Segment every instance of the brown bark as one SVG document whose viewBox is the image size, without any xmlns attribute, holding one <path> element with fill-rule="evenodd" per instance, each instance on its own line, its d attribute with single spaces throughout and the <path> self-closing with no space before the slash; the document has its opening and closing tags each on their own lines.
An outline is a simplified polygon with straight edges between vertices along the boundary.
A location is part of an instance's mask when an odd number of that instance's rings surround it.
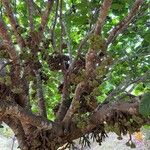
<svg viewBox="0 0 150 150">
<path fill-rule="evenodd" d="M 41 17 L 41 22 L 39 25 L 38 32 L 34 31 L 33 16 L 33 1 L 27 1 L 28 7 L 30 25 L 30 35 L 29 40 L 23 39 L 18 29 L 18 25 L 8 0 L 3 0 L 3 3 L 6 9 L 8 17 L 18 45 L 20 45 L 21 53 L 25 47 L 30 50 L 31 54 L 30 58 L 25 59 L 23 65 L 21 65 L 19 56 L 8 33 L 6 26 L 2 19 L 0 21 L 0 34 L 3 39 L 3 44 L 0 44 L 0 48 L 6 51 L 12 61 L 12 65 L 9 67 L 14 67 L 11 78 L 15 83 L 15 85 L 19 85 L 23 91 L 16 96 L 12 91 L 10 92 L 6 91 L 5 96 L 3 96 L 3 90 L 1 91 L 0 104 L 0 119 L 10 126 L 14 132 L 18 140 L 19 145 L 22 150 L 54 150 L 66 143 L 70 143 L 75 139 L 79 138 L 89 133 L 98 135 L 101 133 L 101 138 L 105 137 L 106 130 L 105 126 L 115 126 L 117 123 L 120 133 L 126 134 L 128 132 L 133 132 L 140 129 L 140 127 L 146 123 L 150 124 L 149 118 L 146 118 L 139 114 L 139 107 L 140 97 L 135 97 L 127 101 L 113 102 L 103 103 L 97 107 L 97 100 L 96 104 L 91 111 L 86 111 L 88 115 L 82 121 L 82 114 L 80 109 L 84 109 L 83 107 L 79 108 L 83 102 L 87 104 L 89 102 L 83 97 L 87 94 L 89 97 L 95 87 L 99 87 L 100 81 L 97 86 L 93 84 L 97 77 L 96 70 L 97 65 L 100 65 L 106 69 L 108 69 L 109 62 L 106 64 L 105 62 L 108 58 L 101 47 L 93 45 L 89 48 L 84 59 L 80 61 L 79 66 L 75 66 L 77 59 L 81 57 L 81 48 L 87 40 L 89 36 L 93 36 L 94 41 L 95 43 L 100 36 L 106 17 L 111 6 L 111 0 L 104 0 L 95 28 L 91 31 L 85 39 L 81 41 L 77 54 L 77 58 L 75 58 L 73 62 L 71 57 L 70 59 L 71 65 L 67 68 L 64 63 L 69 61 L 68 57 L 63 59 L 62 57 L 59 60 L 63 60 L 59 62 L 57 56 L 53 57 L 53 67 L 58 71 L 62 70 L 64 77 L 64 83 L 63 83 L 61 103 L 57 113 L 55 122 L 47 119 L 46 106 L 42 86 L 43 80 L 40 73 L 42 72 L 42 66 L 38 58 L 38 52 L 41 52 L 41 44 L 44 31 L 47 26 L 54 1 L 52 0 L 48 0 L 46 9 Z M 134 5 L 128 15 L 128 16 L 113 29 L 106 40 L 105 49 L 130 23 L 144 0 L 136 0 Z M 27 110 L 24 106 L 29 105 L 29 86 L 31 80 L 38 84 L 36 89 L 38 98 L 40 116 L 35 114 L 28 108 Z M 76 82 L 72 79 L 72 75 L 78 77 L 80 70 L 84 70 L 84 78 Z M 28 71 L 24 75 L 25 78 L 28 73 L 32 76 L 36 76 L 37 77 L 26 82 L 26 78 L 22 79 L 20 74 L 24 71 Z M 64 17 L 61 9 L 60 21 L 62 30 L 68 37 L 65 25 L 62 19 Z M 103 52 L 103 59 L 97 63 L 98 55 L 98 51 Z M 21 97 L 22 102 L 21 107 L 17 101 L 17 96 Z M 68 52 L 71 56 L 70 45 L 68 45 Z M 53 31 L 55 29 L 55 25 L 58 13 L 57 11 Z M 90 98 L 91 102 L 95 101 L 94 96 Z M 54 62 L 56 57 L 57 68 L 56 67 Z M 62 4 L 62 0 L 60 8 L 63 9 Z M 57 10 L 59 3 L 55 3 L 57 6 Z M 79 122 L 77 117 L 81 117 Z M 69 98 L 69 107 L 67 103 Z M 133 123 L 129 121 L 133 119 Z M 70 98 L 73 94 L 72 100 Z M 66 55 L 58 55 L 59 56 L 64 56 Z M 34 60 L 28 60 L 32 58 Z M 81 61 L 84 62 L 80 64 Z"/>
<path fill-rule="evenodd" d="M 104 24 L 106 18 L 108 14 L 108 12 L 111 6 L 112 0 L 104 0 L 104 1 L 100 9 L 101 9 L 99 15 L 96 25 L 94 33 L 98 35 L 101 34 L 102 28 Z"/>
<path fill-rule="evenodd" d="M 21 35 L 21 33 L 19 31 L 20 26 L 19 25 L 17 22 L 15 17 L 14 16 L 13 11 L 12 13 L 12 8 L 11 8 L 9 0 L 4 0 L 2 1 L 6 9 L 7 14 L 11 24 L 13 30 L 16 37 L 16 39 L 17 41 L 20 46 L 20 48 L 24 48 L 25 46 L 25 42 Z"/>
<path fill-rule="evenodd" d="M 39 106 L 40 115 L 45 117 L 46 118 L 47 118 L 47 114 L 45 101 L 43 93 L 42 80 L 40 75 L 40 71 L 37 71 L 36 73 L 37 87 L 37 95 Z"/>
<path fill-rule="evenodd" d="M 69 131 L 65 132 L 63 128 L 63 124 L 62 123 L 56 124 L 58 123 L 49 123 L 44 120 L 44 118 L 40 118 L 30 113 L 27 113 L 24 111 L 18 106 L 16 106 L 11 103 L 4 103 L 0 105 L 0 112 L 3 112 L 3 118 L 2 118 L 13 130 L 19 142 L 20 147 L 24 150 L 37 149 L 48 149 L 52 150 L 57 148 L 62 145 L 75 139 L 79 138 L 84 135 L 88 133 L 88 134 L 93 132 L 96 127 L 100 125 L 104 125 L 105 126 L 106 124 L 111 125 L 111 120 L 113 120 L 113 125 L 118 122 L 118 119 L 124 120 L 125 119 L 129 119 L 125 121 L 127 121 L 131 119 L 135 120 L 135 121 L 133 125 L 136 124 L 134 128 L 133 132 L 139 130 L 142 125 L 146 123 L 150 125 L 150 120 L 141 116 L 138 111 L 139 103 L 137 102 L 137 98 L 133 98 L 132 101 L 128 102 L 116 102 L 105 104 L 104 103 L 101 107 L 100 105 L 87 120 L 87 125 L 83 128 L 79 128 L 74 121 L 70 122 Z M 23 128 L 28 126 L 24 125 L 27 124 L 32 128 L 32 132 L 28 132 L 28 135 L 23 132 L 29 129 L 25 128 L 27 129 Z M 132 123 L 126 126 L 126 130 L 130 129 L 132 126 Z M 141 122 L 137 122 L 136 118 L 141 119 Z M 124 127 L 124 123 L 123 125 L 122 123 L 122 127 Z M 20 123 L 21 121 L 22 125 Z"/>
</svg>

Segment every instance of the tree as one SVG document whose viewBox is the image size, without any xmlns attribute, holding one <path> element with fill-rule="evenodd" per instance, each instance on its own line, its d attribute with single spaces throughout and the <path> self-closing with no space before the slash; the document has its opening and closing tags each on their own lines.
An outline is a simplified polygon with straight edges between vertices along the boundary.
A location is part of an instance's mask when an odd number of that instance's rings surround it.
<svg viewBox="0 0 150 150">
<path fill-rule="evenodd" d="M 0 81 L 1 96 L 0 107 L 0 119 L 10 126 L 18 140 L 19 146 L 22 150 L 54 150 L 66 144 L 66 147 L 73 146 L 73 140 L 82 137 L 82 146 L 89 144 L 90 134 L 99 144 L 107 136 L 107 132 L 110 131 L 117 133 L 120 139 L 122 134 L 131 134 L 140 129 L 141 126 L 150 123 L 149 116 L 150 105 L 149 98 L 150 81 L 149 62 L 150 34 L 149 29 L 150 25 L 149 18 L 149 0 L 134 0 L 122 0 L 118 1 L 106 0 L 101 1 L 97 0 L 79 0 L 75 1 L 71 0 L 66 1 L 58 0 L 50 0 L 46 1 L 38 0 L 21 0 L 17 1 L 1 0 L 0 35 L 1 76 Z"/>
</svg>

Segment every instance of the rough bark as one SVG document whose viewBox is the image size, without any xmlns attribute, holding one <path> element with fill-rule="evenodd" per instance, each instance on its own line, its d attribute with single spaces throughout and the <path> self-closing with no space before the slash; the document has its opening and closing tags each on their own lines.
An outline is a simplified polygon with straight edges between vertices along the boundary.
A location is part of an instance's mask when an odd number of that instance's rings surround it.
<svg viewBox="0 0 150 150">
<path fill-rule="evenodd" d="M 10 76 L 13 84 L 11 85 L 0 84 L 0 119 L 10 126 L 14 132 L 18 140 L 19 145 L 22 150 L 55 150 L 66 143 L 71 144 L 73 140 L 81 137 L 85 137 L 86 134 L 93 134 L 100 144 L 106 135 L 108 126 L 120 136 L 129 132 L 131 134 L 135 131 L 139 130 L 142 125 L 146 124 L 150 124 L 150 119 L 142 116 L 139 112 L 139 104 L 141 97 L 133 97 L 129 96 L 129 101 L 124 101 L 120 98 L 121 101 L 111 102 L 112 95 L 117 91 L 112 91 L 103 103 L 98 105 L 96 98 L 91 94 L 102 82 L 104 80 L 105 74 L 113 63 L 107 53 L 106 50 L 109 44 L 127 27 L 134 17 L 142 4 L 144 0 L 136 0 L 128 15 L 116 27 L 111 30 L 107 39 L 106 40 L 102 39 L 102 30 L 112 2 L 111 0 L 104 0 L 101 8 L 100 13 L 95 25 L 79 45 L 76 58 L 72 59 L 71 44 L 69 35 L 63 19 L 63 1 L 58 1 L 48 0 L 46 4 L 46 8 L 43 14 L 39 13 L 41 16 L 41 22 L 38 26 L 38 31 L 35 31 L 33 12 L 40 9 L 33 1 L 26 0 L 29 17 L 29 36 L 24 39 L 21 35 L 18 24 L 8 0 L 3 0 L 3 4 L 6 9 L 7 15 L 11 24 L 11 28 L 14 33 L 17 43 L 20 47 L 19 54 L 17 51 L 5 24 L 1 18 L 0 21 L 0 34 L 3 40 L 0 44 L 0 49 L 8 55 L 8 59 L 12 61 L 8 66 L 12 68 Z M 44 80 L 42 74 L 42 67 L 41 63 L 38 59 L 38 54 L 43 52 L 41 46 L 44 45 L 43 38 L 44 32 L 48 25 L 49 20 L 49 16 L 53 9 L 51 8 L 56 4 L 55 20 L 53 25 L 52 34 L 52 43 L 55 50 L 56 46 L 54 33 L 58 15 L 58 9 L 60 4 L 60 11 L 61 37 L 59 45 L 61 54 L 55 51 L 53 57 L 46 56 L 47 59 L 42 58 L 49 63 L 49 68 L 53 71 L 57 71 L 63 73 L 64 79 L 60 90 L 61 96 L 61 103 L 56 113 L 56 117 L 55 121 L 52 121 L 47 118 L 46 104 L 42 88 Z M 33 113 L 29 106 L 30 106 L 29 95 L 30 82 L 37 84 L 37 102 L 39 105 L 39 115 Z M 90 42 L 94 42 L 89 47 L 87 53 L 82 58 L 81 49 L 90 36 Z M 67 47 L 70 58 L 62 53 L 62 41 L 65 35 L 68 43 Z M 22 60 L 20 56 L 24 53 L 25 48 L 30 52 L 29 57 Z M 96 72 L 98 67 L 104 70 L 101 75 L 101 77 L 98 81 Z M 21 92 L 16 93 L 11 89 L 15 85 Z M 83 77 L 77 81 L 75 79 L 80 76 L 80 71 L 83 71 Z M 124 88 L 128 85 L 142 80 L 137 80 L 125 84 Z M 27 80 L 28 75 L 36 78 Z M 118 86 L 117 90 L 123 89 L 122 86 Z M 90 102 L 84 97 L 89 96 Z M 86 114 L 89 114 L 84 118 L 81 117 Z M 22 100 L 22 104 L 17 101 Z M 146 79 L 143 76 L 142 81 Z M 118 130 L 116 132 L 116 125 Z M 100 53 L 102 56 L 99 58 Z"/>
</svg>

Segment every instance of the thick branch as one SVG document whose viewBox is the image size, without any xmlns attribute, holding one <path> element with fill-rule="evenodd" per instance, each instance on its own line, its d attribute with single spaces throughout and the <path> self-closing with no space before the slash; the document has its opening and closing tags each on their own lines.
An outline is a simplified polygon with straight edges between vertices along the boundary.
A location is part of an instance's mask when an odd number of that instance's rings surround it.
<svg viewBox="0 0 150 150">
<path fill-rule="evenodd" d="M 86 83 L 84 82 L 80 82 L 77 86 L 75 90 L 75 95 L 67 112 L 63 120 L 63 122 L 69 123 L 69 122 L 73 116 L 80 104 L 79 101 L 82 94 L 85 90 Z"/>
<path fill-rule="evenodd" d="M 1 19 L 0 17 L 0 34 L 3 39 L 3 43 L 6 47 L 7 45 L 8 50 L 7 51 L 10 57 L 10 60 L 11 58 L 14 62 L 18 62 L 18 56 L 16 52 L 10 37 L 8 34 L 6 27 L 4 23 Z"/>
<path fill-rule="evenodd" d="M 15 18 L 12 10 L 10 5 L 10 1 L 8 0 L 3 0 L 3 3 L 6 9 L 7 15 L 9 19 L 13 30 L 16 37 L 17 43 L 21 46 L 19 47 L 24 48 L 25 47 L 25 43 L 23 38 L 22 37 L 20 32 L 19 31 L 19 26 Z"/>
<path fill-rule="evenodd" d="M 129 120 L 130 118 L 131 120 L 133 116 L 136 116 L 142 120 L 144 122 L 139 122 L 138 126 L 134 130 L 136 131 L 138 127 L 139 130 L 141 126 L 145 124 L 150 124 L 150 120 L 149 118 L 145 118 L 139 114 L 139 106 L 138 99 L 140 98 L 136 98 L 131 100 L 133 101 L 131 102 L 116 102 L 112 103 L 104 104 L 97 109 L 90 117 L 88 122 L 87 123 L 86 127 L 82 129 L 76 128 L 76 129 L 74 128 L 72 132 L 68 135 L 70 140 L 73 140 L 78 138 L 87 133 L 88 134 L 92 132 L 95 128 L 100 126 L 100 125 L 108 122 L 108 124 L 110 120 L 113 120 L 114 122 L 114 124 L 119 122 L 118 121 L 116 114 L 125 114 L 126 116 L 130 116 Z M 109 124 L 108 125 L 109 127 Z"/>
<path fill-rule="evenodd" d="M 20 60 L 18 55 L 14 47 L 10 37 L 7 31 L 6 27 L 4 23 L 1 19 L 0 17 L 0 34 L 3 39 L 4 46 L 5 44 L 7 48 L 6 51 L 9 55 L 9 56 L 12 61 L 13 77 L 11 78 L 13 78 L 12 82 L 15 87 L 19 88 L 24 89 L 23 84 L 21 84 L 20 75 L 21 70 L 20 67 Z M 28 103 L 28 100 L 26 94 L 25 95 L 24 90 L 21 95 L 22 95 L 24 101 L 23 106 L 26 106 L 26 103 Z"/>
<path fill-rule="evenodd" d="M 89 49 L 88 53 L 86 55 L 86 60 L 85 71 L 86 75 L 85 79 L 76 86 L 75 93 L 74 97 L 70 106 L 63 120 L 65 122 L 66 122 L 70 121 L 74 114 L 77 110 L 80 104 L 80 99 L 82 94 L 90 88 L 90 86 L 89 82 L 93 80 L 96 76 L 95 77 L 96 73 L 95 71 L 96 67 L 96 60 L 97 56 L 96 55 L 96 51 L 91 49 Z"/>
<path fill-rule="evenodd" d="M 132 99 L 132 102 L 126 102 L 120 101 L 122 102 L 115 102 L 102 105 L 104 106 L 99 106 L 95 112 L 91 115 L 91 119 L 90 120 L 92 124 L 97 124 L 104 123 L 102 122 L 109 120 L 112 116 L 114 111 L 115 112 L 120 112 L 131 115 L 140 115 L 138 109 L 139 111 L 139 101 L 138 103 L 139 98 L 134 98 L 136 99 Z"/>
<path fill-rule="evenodd" d="M 109 10 L 111 6 L 112 0 L 104 0 L 103 4 L 102 5 L 101 10 L 99 14 L 98 20 L 96 24 L 96 28 L 95 29 L 94 34 L 98 34 L 97 35 L 101 34 L 102 28 L 104 24 L 106 18 Z"/>
<path fill-rule="evenodd" d="M 102 5 L 101 10 L 100 10 L 98 19 L 95 26 L 92 28 L 90 32 L 89 31 L 83 40 L 81 40 L 81 41 L 78 48 L 77 55 L 78 56 L 80 55 L 81 51 L 81 50 L 83 46 L 86 42 L 90 36 L 93 32 L 94 30 L 94 34 L 98 35 L 101 34 L 102 29 L 106 18 L 108 14 L 108 12 L 111 6 L 112 0 L 104 0 L 103 4 Z"/>
<path fill-rule="evenodd" d="M 19 64 L 20 64 L 18 56 L 18 54 L 17 54 L 12 42 L 10 37 L 9 36 L 5 25 L 1 19 L 0 17 L 0 34 L 3 39 L 4 46 L 5 45 L 6 45 L 8 49 L 6 50 L 10 57 L 11 60 L 12 58 L 13 64 L 15 66 L 14 75 L 15 73 L 15 77 L 19 82 L 20 73 L 20 69 Z"/>
<path fill-rule="evenodd" d="M 24 123 L 32 125 L 40 129 L 47 129 L 51 130 L 53 126 L 53 122 L 49 121 L 48 121 L 45 119 L 39 116 L 36 116 L 29 111 L 26 110 L 21 107 L 14 102 L 5 100 L 1 100 L 0 103 L 0 113 L 2 113 L 4 117 L 4 115 L 10 115 L 14 117 L 16 117 L 23 122 L 26 122 Z"/>
<path fill-rule="evenodd" d="M 41 78 L 40 73 L 38 70 L 36 74 L 37 84 L 37 95 L 39 104 L 40 114 L 42 116 L 46 118 L 47 118 L 46 108 L 45 101 L 43 93 L 42 82 Z"/>
<path fill-rule="evenodd" d="M 74 99 L 73 99 L 69 109 L 68 110 L 65 117 L 63 121 L 66 122 L 67 122 L 71 119 L 73 115 L 76 111 L 79 106 L 79 101 L 82 94 L 86 89 L 88 86 L 89 88 L 88 82 L 93 80 L 95 78 L 96 72 L 95 73 L 96 65 L 96 61 L 97 57 L 96 50 L 97 49 L 91 48 L 88 51 L 87 55 L 86 53 L 86 63 L 85 67 L 86 77 L 85 81 L 79 83 L 76 88 L 75 93 Z M 104 0 L 98 20 L 95 27 L 94 32 L 95 35 L 99 35 L 100 34 L 105 20 L 108 13 L 109 9 L 111 5 L 111 0 Z M 80 54 L 80 50 L 82 46 L 82 44 L 79 48 L 78 52 L 78 56 Z M 81 44 L 84 43 L 87 39 L 85 39 L 85 41 L 81 42 Z M 88 38 L 88 36 L 86 37 Z"/>
<path fill-rule="evenodd" d="M 109 44 L 113 42 L 118 35 L 123 32 L 123 31 L 131 22 L 136 14 L 137 14 L 138 11 L 143 2 L 143 0 L 136 0 L 132 8 L 127 16 L 128 17 L 126 17 L 112 29 L 112 32 L 111 30 L 107 39 L 105 47 L 107 48 Z"/>
<path fill-rule="evenodd" d="M 26 150 L 27 149 L 27 145 L 24 131 L 21 123 L 18 119 L 14 118 L 12 118 L 8 116 L 8 117 L 3 118 L 3 121 L 12 129 L 14 133 L 17 138 L 19 145 L 22 150 Z"/>
<path fill-rule="evenodd" d="M 69 91 L 68 90 L 69 86 L 68 86 L 70 83 L 68 73 L 64 73 L 64 80 L 62 92 L 61 102 L 58 112 L 57 111 L 56 121 L 62 121 L 68 109 L 67 104 L 68 106 L 69 100 L 68 101 L 69 98 Z"/>
</svg>

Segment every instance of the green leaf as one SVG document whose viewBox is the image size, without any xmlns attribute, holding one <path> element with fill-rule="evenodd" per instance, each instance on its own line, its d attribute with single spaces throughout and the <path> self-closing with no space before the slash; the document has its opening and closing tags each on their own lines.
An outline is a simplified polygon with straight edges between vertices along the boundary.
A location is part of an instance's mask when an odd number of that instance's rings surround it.
<svg viewBox="0 0 150 150">
<path fill-rule="evenodd" d="M 145 34 L 144 38 L 146 41 L 150 43 L 150 32 L 149 32 Z"/>
<path fill-rule="evenodd" d="M 141 100 L 140 107 L 139 106 L 139 111 L 142 115 L 146 116 L 150 116 L 150 92 L 149 92 L 145 94 Z"/>
</svg>

